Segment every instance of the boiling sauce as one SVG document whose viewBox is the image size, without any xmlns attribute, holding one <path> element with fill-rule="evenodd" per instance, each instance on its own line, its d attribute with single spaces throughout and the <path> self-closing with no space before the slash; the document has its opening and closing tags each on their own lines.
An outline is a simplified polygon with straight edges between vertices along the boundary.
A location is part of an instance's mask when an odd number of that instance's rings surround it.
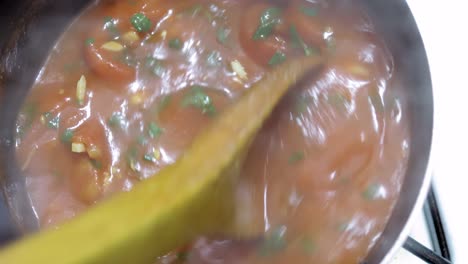
<svg viewBox="0 0 468 264">
<path fill-rule="evenodd" d="M 253 142 L 239 177 L 236 195 L 238 222 L 246 226 L 265 229 L 265 236 L 247 241 L 237 241 L 224 237 L 201 237 L 192 243 L 156 260 L 160 263 L 357 263 L 364 259 L 384 228 L 399 194 L 408 159 L 408 125 L 402 99 L 395 87 L 392 57 L 363 10 L 353 1 L 340 0 L 330 1 L 278 1 L 190 0 L 186 1 L 148 0 L 102 1 L 93 4 L 79 16 L 53 49 L 26 101 L 17 123 L 17 158 L 24 173 L 33 204 L 42 228 L 52 227 L 72 218 L 117 192 L 128 191 L 136 184 L 154 175 L 162 168 L 176 161 L 199 132 L 271 69 L 285 61 L 301 56 L 326 56 L 327 67 L 315 82 L 301 82 L 284 99 Z"/>
</svg>

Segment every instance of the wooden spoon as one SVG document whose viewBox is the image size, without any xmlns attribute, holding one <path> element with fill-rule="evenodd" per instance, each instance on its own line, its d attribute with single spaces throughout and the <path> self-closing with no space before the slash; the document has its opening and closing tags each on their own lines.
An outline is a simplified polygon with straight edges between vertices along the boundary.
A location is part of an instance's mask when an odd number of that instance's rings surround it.
<svg viewBox="0 0 468 264">
<path fill-rule="evenodd" d="M 64 264 L 104 264 L 153 263 L 157 257 L 191 241 L 198 236 L 204 234 L 223 234 L 240 237 L 250 237 L 261 234 L 264 230 L 245 230 L 236 226 L 233 220 L 235 215 L 233 190 L 236 172 L 249 145 L 262 125 L 279 101 L 294 84 L 308 73 L 315 77 L 322 67 L 322 59 L 318 57 L 309 57 L 289 62 L 277 67 L 256 84 L 239 100 L 217 117 L 210 126 L 195 139 L 192 145 L 176 163 L 163 169 L 155 176 L 136 185 L 130 192 L 120 193 L 90 209 L 78 217 L 54 229 L 45 230 L 25 238 L 0 251 L 0 263 L 9 264 L 29 264 L 33 263 Z"/>
</svg>

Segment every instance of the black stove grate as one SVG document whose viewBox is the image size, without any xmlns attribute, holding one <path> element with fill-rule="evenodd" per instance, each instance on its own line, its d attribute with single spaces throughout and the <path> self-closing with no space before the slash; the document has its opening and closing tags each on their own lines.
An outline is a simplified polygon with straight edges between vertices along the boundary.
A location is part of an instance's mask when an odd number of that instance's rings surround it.
<svg viewBox="0 0 468 264">
<path fill-rule="evenodd" d="M 442 217 L 440 213 L 439 207 L 433 187 L 431 186 L 424 207 L 424 211 L 427 224 L 432 244 L 434 250 L 429 249 L 409 236 L 404 245 L 404 248 L 422 260 L 430 264 L 451 264 L 451 256 L 450 249 L 445 230 Z"/>
</svg>

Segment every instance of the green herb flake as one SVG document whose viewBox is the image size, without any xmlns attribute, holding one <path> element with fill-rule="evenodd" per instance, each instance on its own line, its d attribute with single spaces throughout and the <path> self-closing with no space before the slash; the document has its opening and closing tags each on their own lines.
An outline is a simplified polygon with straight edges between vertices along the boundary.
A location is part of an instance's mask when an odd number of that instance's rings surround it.
<svg viewBox="0 0 468 264">
<path fill-rule="evenodd" d="M 265 39 L 271 35 L 276 25 L 280 23 L 281 21 L 281 16 L 282 12 L 280 8 L 274 7 L 265 10 L 262 14 L 260 18 L 260 23 L 253 36 L 254 41 L 255 40 L 261 40 Z"/>
<path fill-rule="evenodd" d="M 230 30 L 226 28 L 222 27 L 221 27 L 219 28 L 218 28 L 216 36 L 217 36 L 217 41 L 222 44 L 225 44 L 230 33 Z"/>
<path fill-rule="evenodd" d="M 156 160 L 154 156 L 155 155 L 149 154 L 145 154 L 143 158 L 144 160 L 149 162 L 154 163 L 156 162 Z"/>
<path fill-rule="evenodd" d="M 60 117 L 58 116 L 51 116 L 53 115 L 49 112 L 47 112 L 43 114 L 44 121 L 45 121 L 48 128 L 57 129 L 58 129 L 60 121 Z"/>
<path fill-rule="evenodd" d="M 85 44 L 88 46 L 90 46 L 94 44 L 95 43 L 95 39 L 93 38 L 88 38 L 85 40 Z"/>
<path fill-rule="evenodd" d="M 221 65 L 222 64 L 222 60 L 221 53 L 218 51 L 212 51 L 208 54 L 207 59 L 207 64 L 212 67 L 217 67 Z"/>
<path fill-rule="evenodd" d="M 181 50 L 183 46 L 183 42 L 178 38 L 172 38 L 174 39 L 170 39 L 168 44 L 171 49 L 177 50 Z"/>
<path fill-rule="evenodd" d="M 309 47 L 304 41 L 302 38 L 294 25 L 291 26 L 290 27 L 290 34 L 293 45 L 297 48 L 299 48 L 303 49 L 304 53 L 306 56 L 310 56 L 318 53 L 319 52 L 312 47 Z"/>
<path fill-rule="evenodd" d="M 90 161 L 94 168 L 98 170 L 101 170 L 102 168 L 102 162 L 98 160 L 92 159 Z"/>
<path fill-rule="evenodd" d="M 304 159 L 304 152 L 297 151 L 297 152 L 292 153 L 288 160 L 289 164 L 295 164 Z"/>
<path fill-rule="evenodd" d="M 259 251 L 260 256 L 267 257 L 274 255 L 285 248 L 286 246 L 285 233 L 286 235 L 286 227 L 282 226 L 281 227 L 274 229 L 271 233 L 266 236 L 263 242 L 260 246 Z"/>
<path fill-rule="evenodd" d="M 108 120 L 108 125 L 114 128 L 118 128 L 122 129 L 125 125 L 125 122 L 124 118 L 121 113 L 116 113 L 118 112 L 114 113 L 113 113 L 111 117 Z"/>
<path fill-rule="evenodd" d="M 271 58 L 268 63 L 268 65 L 273 66 L 283 63 L 286 59 L 286 55 L 284 53 L 280 52 L 275 52 L 275 53 Z"/>
<path fill-rule="evenodd" d="M 191 91 L 187 94 L 183 100 L 182 104 L 184 107 L 191 106 L 201 109 L 203 114 L 207 114 L 211 116 L 215 114 L 216 114 L 216 109 L 214 105 L 213 104 L 211 97 L 206 94 L 201 86 L 193 86 Z"/>
<path fill-rule="evenodd" d="M 152 122 L 149 125 L 148 131 L 148 135 L 152 138 L 156 138 L 160 136 L 161 135 L 163 131 L 156 123 Z"/>
<path fill-rule="evenodd" d="M 312 17 L 313 17 L 317 16 L 318 12 L 317 9 L 309 7 L 306 7 L 304 6 L 300 8 L 301 13 L 302 13 L 307 16 Z"/>
<path fill-rule="evenodd" d="M 365 199 L 369 201 L 373 201 L 378 199 L 379 197 L 380 199 L 380 191 L 383 185 L 374 183 L 372 184 L 370 184 L 362 194 Z"/>
<path fill-rule="evenodd" d="M 137 13 L 133 15 L 130 20 L 134 28 L 139 32 L 147 32 L 151 30 L 152 24 L 148 17 L 141 13 Z"/>
<path fill-rule="evenodd" d="M 61 141 L 64 143 L 71 143 L 71 141 L 74 135 L 74 131 L 71 129 L 65 129 L 62 134 L 61 137 Z"/>
</svg>

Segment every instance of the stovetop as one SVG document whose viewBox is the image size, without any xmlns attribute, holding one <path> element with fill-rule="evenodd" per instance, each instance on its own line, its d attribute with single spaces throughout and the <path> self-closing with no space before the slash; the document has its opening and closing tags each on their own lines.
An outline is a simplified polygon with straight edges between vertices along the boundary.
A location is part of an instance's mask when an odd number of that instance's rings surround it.
<svg viewBox="0 0 468 264">
<path fill-rule="evenodd" d="M 468 147 L 468 131 L 467 112 L 468 84 L 466 86 L 468 53 L 468 36 L 465 29 L 468 24 L 468 15 L 466 14 L 465 1 L 455 0 L 435 1 L 407 0 L 415 18 L 422 36 L 428 57 L 432 79 L 434 96 L 435 114 L 434 140 L 432 150 L 432 156 L 433 186 L 446 234 L 453 263 L 468 263 L 468 224 L 467 196 L 468 177 L 466 166 L 468 162 L 466 151 Z M 415 228 L 423 222 L 415 222 Z"/>
</svg>

